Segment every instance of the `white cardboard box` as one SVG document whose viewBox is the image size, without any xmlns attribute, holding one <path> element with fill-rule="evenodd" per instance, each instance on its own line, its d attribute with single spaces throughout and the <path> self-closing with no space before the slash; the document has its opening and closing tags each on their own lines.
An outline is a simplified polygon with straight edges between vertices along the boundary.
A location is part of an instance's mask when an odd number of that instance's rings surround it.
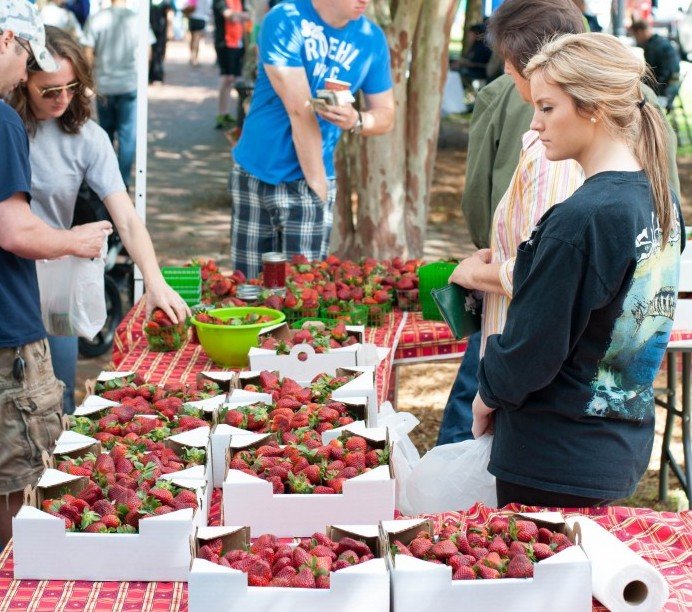
<svg viewBox="0 0 692 612">
<path fill-rule="evenodd" d="M 452 567 L 441 564 L 434 564 L 417 558 L 401 555 L 389 558 L 392 583 L 392 608 L 394 612 L 436 612 L 459 609 L 462 601 L 464 612 L 485 612 L 489 610 L 507 612 L 589 612 L 592 608 L 591 565 L 581 546 L 572 546 L 549 558 L 534 565 L 534 577 L 526 579 L 503 578 L 495 580 L 452 580 Z M 382 531 L 393 539 L 409 529 L 417 530 L 426 522 L 421 519 L 398 521 L 382 521 Z M 521 515 L 535 519 L 540 516 L 542 521 L 555 525 L 564 525 L 563 515 L 553 512 Z"/>
<path fill-rule="evenodd" d="M 389 575 L 383 558 L 377 558 L 330 574 L 330 589 L 309 589 L 247 586 L 247 574 L 201 559 L 193 559 L 188 586 L 190 612 L 277 612 L 307 610 L 323 612 L 388 612 L 390 608 L 390 592 Z M 237 527 L 198 529 L 198 537 L 209 538 L 220 537 L 240 528 Z M 377 526 L 360 525 L 334 527 L 353 534 L 377 535 Z"/>
<path fill-rule="evenodd" d="M 223 423 L 219 423 L 212 429 L 211 436 L 213 487 L 221 487 L 226 476 L 228 461 L 228 452 L 232 436 L 251 435 L 257 435 L 252 432 Z M 349 425 L 325 432 L 322 437 L 324 445 L 328 443 L 331 438 L 336 437 L 346 428 L 354 426 L 364 430 L 367 423 L 373 418 L 371 406 L 367 397 L 355 397 L 346 399 L 337 400 L 356 409 L 365 415 L 365 419 L 356 421 Z M 240 390 L 236 390 L 231 397 L 231 403 L 227 404 L 230 409 L 254 404 L 259 402 L 266 403 L 272 403 L 271 395 L 260 393 L 254 393 Z M 326 433 L 337 432 L 329 437 L 325 438 Z"/>
<path fill-rule="evenodd" d="M 393 518 L 395 505 L 395 479 L 391 466 L 380 466 L 344 482 L 341 494 L 273 494 L 272 483 L 237 470 L 229 470 L 223 485 L 223 516 L 225 525 L 247 525 L 256 533 L 272 533 L 280 537 L 305 537 L 323 529 L 326 524 L 369 524 Z M 239 436 L 231 440 L 231 445 L 240 449 L 246 448 L 264 440 L 267 436 Z"/>
<path fill-rule="evenodd" d="M 204 481 L 181 480 L 173 479 L 174 484 L 197 490 L 199 507 L 197 511 L 185 509 L 141 520 L 138 534 L 97 534 L 68 532 L 62 519 L 53 516 L 32 505 L 24 505 L 13 519 L 14 565 L 14 579 L 21 579 L 116 581 L 187 581 L 191 560 L 190 539 L 208 511 L 206 500 L 206 485 Z M 46 470 L 34 491 L 36 504 L 40 505 L 44 493 L 49 496 L 64 486 L 79 479 L 56 470 Z"/>
</svg>

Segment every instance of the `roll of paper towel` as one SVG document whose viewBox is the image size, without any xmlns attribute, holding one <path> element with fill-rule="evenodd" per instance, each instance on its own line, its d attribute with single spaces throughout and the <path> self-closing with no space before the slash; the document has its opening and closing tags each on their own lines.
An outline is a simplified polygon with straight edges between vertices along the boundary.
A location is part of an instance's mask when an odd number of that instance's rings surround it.
<svg viewBox="0 0 692 612">
<path fill-rule="evenodd" d="M 579 516 L 566 519 L 566 523 L 572 528 L 581 531 L 581 545 L 592 565 L 592 587 L 593 595 L 612 612 L 657 612 L 664 606 L 669 594 L 667 583 L 659 572 L 613 535 L 589 518 Z"/>
</svg>

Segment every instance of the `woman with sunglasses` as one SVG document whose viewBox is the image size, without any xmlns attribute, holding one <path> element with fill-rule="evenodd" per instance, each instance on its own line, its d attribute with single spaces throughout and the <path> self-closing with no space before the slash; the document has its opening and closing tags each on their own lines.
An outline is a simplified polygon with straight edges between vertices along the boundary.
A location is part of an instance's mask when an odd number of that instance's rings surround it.
<svg viewBox="0 0 692 612">
<path fill-rule="evenodd" d="M 151 240 L 128 195 L 119 171 L 116 155 L 105 131 L 91 119 L 91 91 L 94 86 L 92 74 L 82 47 L 66 33 L 55 27 L 46 26 L 46 46 L 58 63 L 58 72 L 48 73 L 29 69 L 28 80 L 15 90 L 11 102 L 23 120 L 31 139 L 30 158 L 32 170 L 31 201 L 32 211 L 53 227 L 67 228 L 71 226 L 77 195 L 82 181 L 86 181 L 104 203 L 130 255 L 142 271 L 146 289 L 148 313 L 155 307 L 162 308 L 175 323 L 189 315 L 189 310 L 181 297 L 166 284 L 159 269 Z M 74 410 L 74 389 L 78 346 L 76 337 L 49 337 L 55 373 L 66 385 L 65 412 Z"/>
</svg>

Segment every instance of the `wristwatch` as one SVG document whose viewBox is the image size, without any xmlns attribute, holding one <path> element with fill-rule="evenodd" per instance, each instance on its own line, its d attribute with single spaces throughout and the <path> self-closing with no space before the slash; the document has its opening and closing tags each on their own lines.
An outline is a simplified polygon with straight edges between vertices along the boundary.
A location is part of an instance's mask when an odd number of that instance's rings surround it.
<svg viewBox="0 0 692 612">
<path fill-rule="evenodd" d="M 363 119 L 362 114 L 359 109 L 358 111 L 357 109 L 357 117 L 356 121 L 353 126 L 350 130 L 351 133 L 355 134 L 359 134 L 362 132 L 363 126 Z"/>
</svg>

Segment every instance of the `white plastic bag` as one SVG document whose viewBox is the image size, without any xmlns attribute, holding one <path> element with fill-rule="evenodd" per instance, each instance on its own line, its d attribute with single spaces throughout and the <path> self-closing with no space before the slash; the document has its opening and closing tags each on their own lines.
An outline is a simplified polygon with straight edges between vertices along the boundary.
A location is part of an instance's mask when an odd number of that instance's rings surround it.
<svg viewBox="0 0 692 612">
<path fill-rule="evenodd" d="M 107 317 L 104 290 L 104 258 L 92 259 L 66 256 L 55 260 L 38 260 L 36 266 L 40 295 L 42 319 L 47 332 L 52 335 L 63 336 L 80 336 L 91 340 L 100 331 Z"/>
<path fill-rule="evenodd" d="M 406 482 L 406 502 L 409 507 L 404 510 L 406 514 L 414 514 L 464 510 L 479 502 L 491 507 L 497 507 L 495 479 L 487 470 L 492 444 L 492 435 L 487 434 L 479 438 L 435 447 L 427 452 L 413 468 Z"/>
</svg>

